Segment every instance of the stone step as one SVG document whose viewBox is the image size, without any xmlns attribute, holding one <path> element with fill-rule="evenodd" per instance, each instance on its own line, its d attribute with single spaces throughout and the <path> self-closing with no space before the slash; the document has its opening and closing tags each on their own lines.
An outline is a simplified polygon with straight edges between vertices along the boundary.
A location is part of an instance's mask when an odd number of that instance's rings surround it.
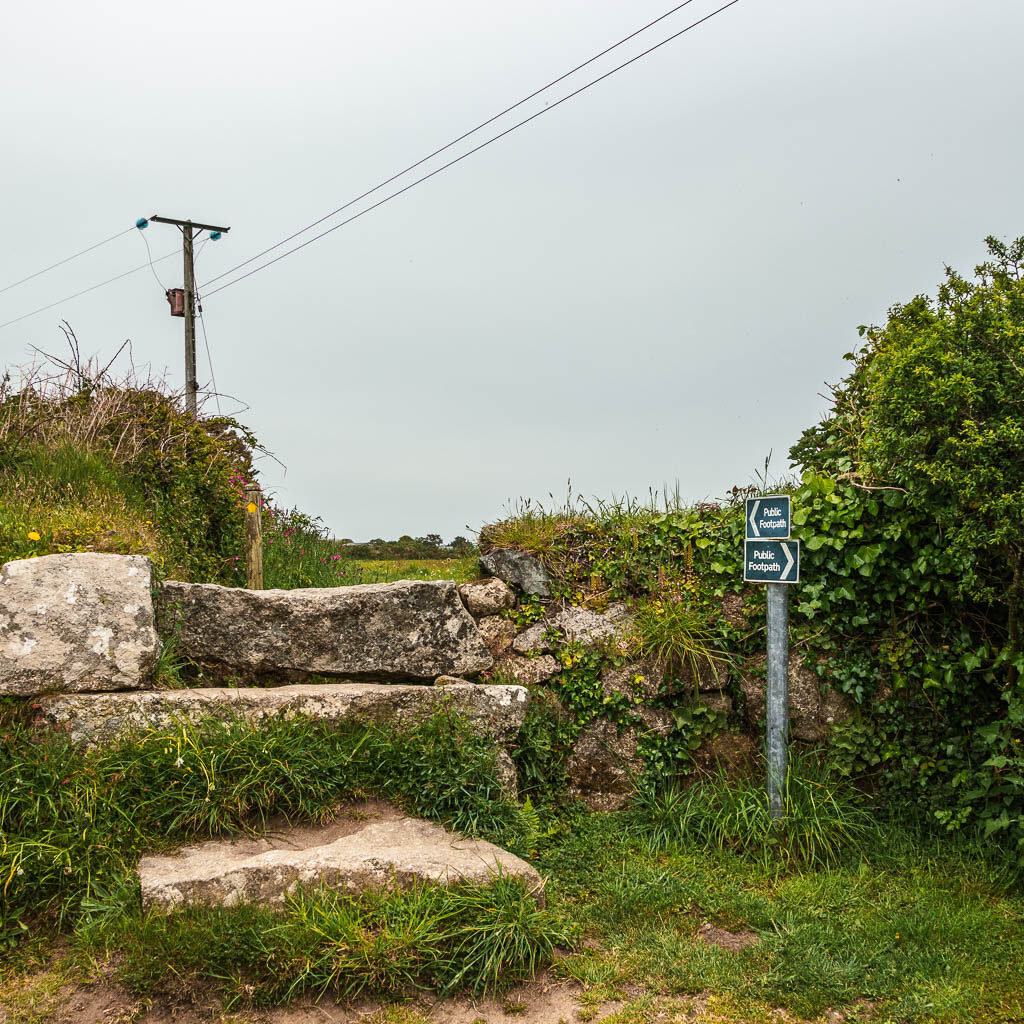
<svg viewBox="0 0 1024 1024">
<path fill-rule="evenodd" d="M 79 694 L 55 694 L 36 701 L 42 719 L 53 726 L 65 728 L 74 742 L 95 746 L 128 735 L 166 728 L 181 720 L 196 722 L 206 716 L 225 718 L 239 716 L 251 721 L 272 717 L 304 714 L 321 721 L 336 722 L 348 719 L 400 726 L 421 721 L 444 707 L 463 715 L 473 727 L 503 744 L 513 738 L 523 724 L 528 700 L 527 688 L 513 685 L 484 685 L 443 677 L 434 685 L 351 683 L 303 684 L 273 687 L 206 688 Z"/>
<path fill-rule="evenodd" d="M 520 878 L 538 902 L 543 902 L 543 882 L 535 867 L 489 842 L 465 839 L 433 822 L 406 817 L 388 804 L 350 805 L 325 826 L 292 829 L 260 839 L 204 842 L 169 855 L 143 857 L 138 869 L 144 907 L 178 908 L 196 904 L 231 906 L 240 902 L 276 905 L 298 886 L 329 885 L 353 894 L 375 889 L 408 888 L 423 881 L 447 885 L 460 883 L 487 884 L 500 875 Z"/>
<path fill-rule="evenodd" d="M 169 581 L 163 584 L 158 605 L 158 626 L 162 636 L 173 639 L 178 649 L 201 667 L 205 679 L 213 683 L 295 682 L 312 674 L 370 681 L 431 681 L 440 675 L 472 676 L 491 667 L 492 659 L 453 581 L 412 581 L 344 587 L 254 591 L 220 586 Z"/>
</svg>

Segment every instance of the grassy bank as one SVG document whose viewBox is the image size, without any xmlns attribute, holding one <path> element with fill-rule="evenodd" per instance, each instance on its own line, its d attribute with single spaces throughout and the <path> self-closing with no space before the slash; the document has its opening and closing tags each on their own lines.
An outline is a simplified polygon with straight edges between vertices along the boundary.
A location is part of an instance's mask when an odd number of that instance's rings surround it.
<svg viewBox="0 0 1024 1024">
<path fill-rule="evenodd" d="M 45 1020 L 47 979 L 112 979 L 139 998 L 212 1000 L 236 1011 L 315 995 L 391 997 L 500 988 L 552 961 L 557 976 L 582 982 L 591 1003 L 621 999 L 621 1022 L 662 1020 L 683 995 L 712 998 L 722 1021 L 770 1020 L 773 1007 L 810 1022 L 838 1009 L 851 1021 L 1009 1022 L 1024 1013 L 1024 901 L 1015 872 L 974 840 L 943 838 L 883 819 L 860 792 L 805 763 L 791 782 L 788 827 L 774 832 L 765 819 L 760 787 L 712 777 L 690 790 L 646 797 L 628 811 L 602 815 L 556 800 L 540 811 L 507 803 L 499 794 L 492 747 L 446 715 L 400 735 L 357 726 L 331 730 L 300 719 L 254 730 L 240 722 L 167 731 L 103 751 L 79 752 L 58 735 L 38 733 L 8 717 L 0 761 L 0 849 L 6 953 L 0 954 L 0 1004 L 21 1007 L 12 1020 Z M 133 869 L 139 854 L 203 836 L 259 831 L 274 813 L 299 821 L 315 821 L 343 797 L 381 794 L 418 813 L 528 854 L 548 880 L 546 909 L 540 911 L 515 883 L 356 897 L 317 891 L 298 893 L 281 912 L 245 906 L 177 915 L 142 911 Z"/>
</svg>

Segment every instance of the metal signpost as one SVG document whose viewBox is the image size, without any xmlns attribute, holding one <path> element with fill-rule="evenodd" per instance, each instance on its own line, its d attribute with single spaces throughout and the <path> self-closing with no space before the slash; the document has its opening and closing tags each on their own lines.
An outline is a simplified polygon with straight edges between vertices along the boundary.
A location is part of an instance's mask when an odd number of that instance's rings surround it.
<svg viewBox="0 0 1024 1024">
<path fill-rule="evenodd" d="M 788 594 L 787 585 L 799 582 L 800 541 L 789 540 L 792 526 L 791 499 L 787 494 L 746 499 L 746 514 L 743 581 L 766 584 L 767 628 L 766 748 L 768 764 L 767 787 L 770 815 L 775 822 L 783 817 L 783 797 L 788 761 Z"/>
</svg>

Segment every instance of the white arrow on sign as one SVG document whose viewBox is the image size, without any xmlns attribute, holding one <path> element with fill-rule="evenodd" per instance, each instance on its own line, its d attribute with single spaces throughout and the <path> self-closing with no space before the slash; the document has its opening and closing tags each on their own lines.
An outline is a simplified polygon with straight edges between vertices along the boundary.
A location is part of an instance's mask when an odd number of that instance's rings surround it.
<svg viewBox="0 0 1024 1024">
<path fill-rule="evenodd" d="M 781 546 L 787 560 L 787 563 L 779 578 L 781 582 L 786 579 L 795 562 L 788 543 L 783 543 Z"/>
<path fill-rule="evenodd" d="M 760 501 L 754 501 L 751 508 L 751 512 L 749 520 L 754 538 L 758 538 L 761 536 L 757 526 L 756 517 Z"/>
</svg>

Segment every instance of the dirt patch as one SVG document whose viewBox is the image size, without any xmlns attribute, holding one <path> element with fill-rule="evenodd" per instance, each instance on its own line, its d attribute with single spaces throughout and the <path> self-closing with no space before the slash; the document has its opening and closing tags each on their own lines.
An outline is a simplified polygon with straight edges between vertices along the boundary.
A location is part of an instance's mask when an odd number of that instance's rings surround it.
<svg viewBox="0 0 1024 1024">
<path fill-rule="evenodd" d="M 139 1000 L 111 981 L 65 986 L 40 1005 L 12 1007 L 0 1004 L 0 1024 L 187 1024 L 560 1024 L 578 1024 L 582 1020 L 598 1022 L 620 1010 L 624 1004 L 612 1001 L 595 1008 L 584 1000 L 582 986 L 577 983 L 543 976 L 534 981 L 517 985 L 500 996 L 475 999 L 470 997 L 432 1002 L 426 1000 L 390 1005 L 368 1000 L 342 1005 L 328 999 L 313 1003 L 301 1002 L 274 1010 L 242 1010 L 226 1013 L 213 1006 L 175 1006 L 163 999 Z"/>
<path fill-rule="evenodd" d="M 732 952 L 739 952 L 757 943 L 759 939 L 756 933 L 749 931 L 730 931 L 705 922 L 698 927 L 697 938 L 706 944 L 714 945 L 724 950 Z"/>
<path fill-rule="evenodd" d="M 621 1009 L 623 1003 L 608 1002 L 595 1011 L 584 1003 L 582 985 L 544 975 L 536 980 L 515 986 L 499 996 L 480 998 L 467 997 L 437 1001 L 421 1000 L 388 1010 L 379 1003 L 367 1001 L 345 1007 L 326 1000 L 315 1004 L 301 1004 L 262 1013 L 258 1019 L 261 1024 L 401 1024 L 501 1024 L 577 1024 L 582 1020 L 597 1022 Z"/>
<path fill-rule="evenodd" d="M 0 1001 L 0 1024 L 102 1024 L 133 1024 L 144 1021 L 148 1024 L 171 1024 L 177 1019 L 169 1012 L 151 1011 L 148 1002 L 136 999 L 117 986 L 104 983 L 92 984 L 65 984 L 55 989 L 50 987 L 46 975 L 28 976 L 18 984 L 7 987 Z"/>
</svg>

